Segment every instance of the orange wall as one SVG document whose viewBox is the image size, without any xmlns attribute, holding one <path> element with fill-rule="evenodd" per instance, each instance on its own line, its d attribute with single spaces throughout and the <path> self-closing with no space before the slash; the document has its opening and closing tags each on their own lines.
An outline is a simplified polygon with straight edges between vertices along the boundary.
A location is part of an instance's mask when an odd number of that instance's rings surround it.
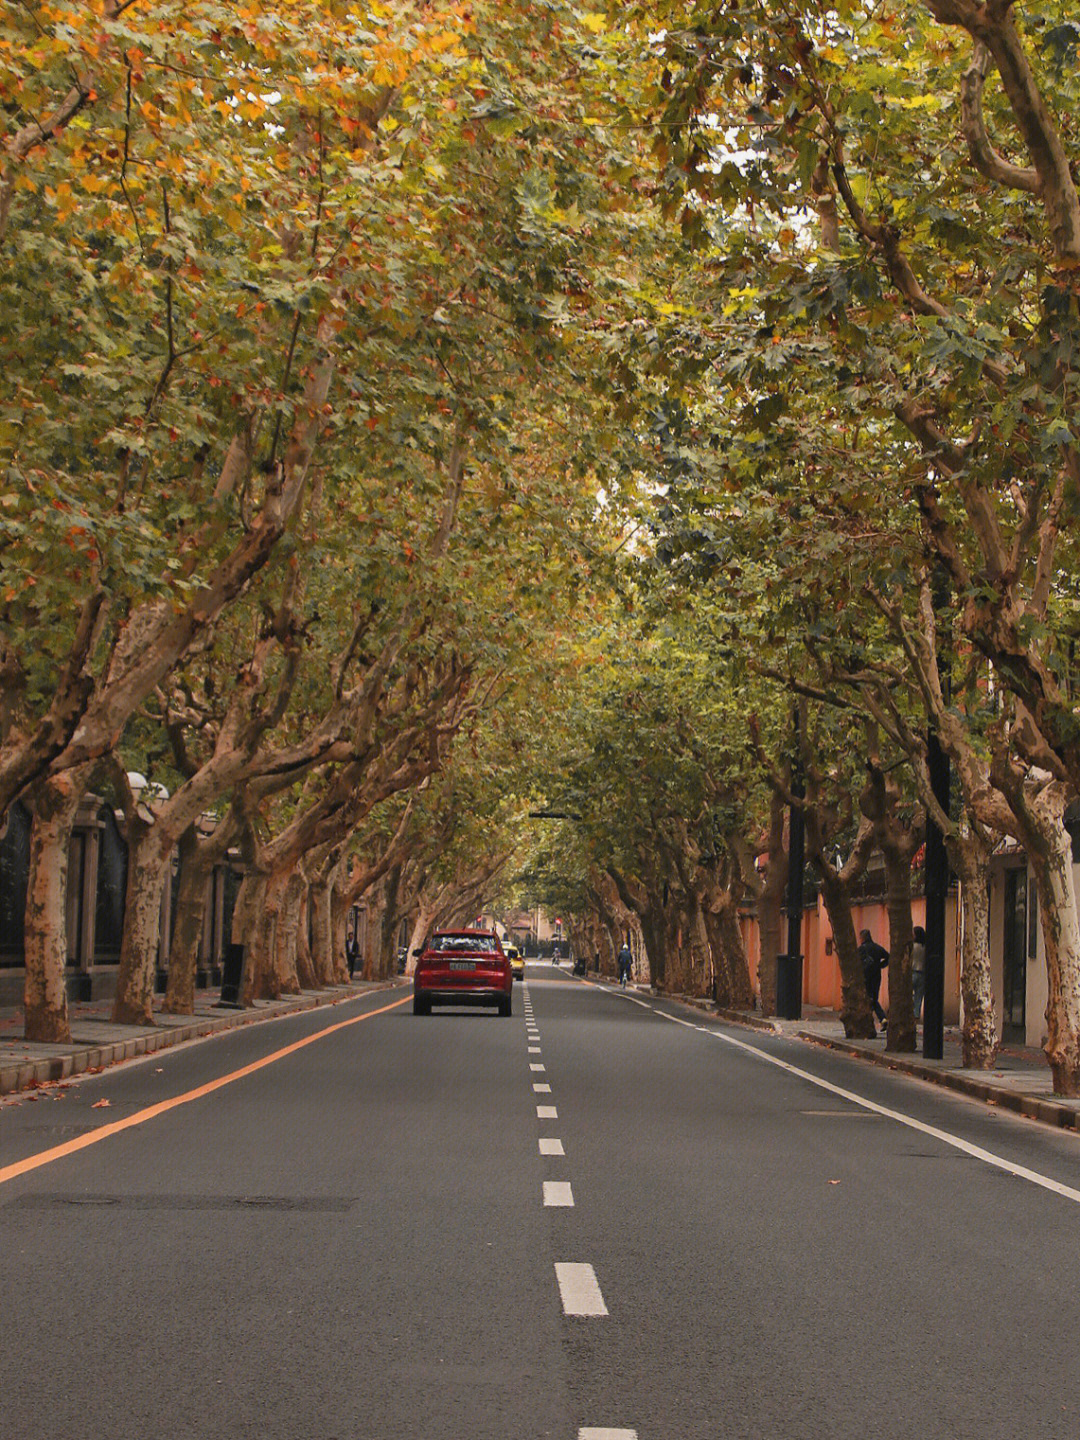
<svg viewBox="0 0 1080 1440">
<path fill-rule="evenodd" d="M 820 896 L 815 907 L 804 912 L 802 931 L 802 947 L 804 958 L 803 1004 L 808 1006 L 841 1011 L 841 975 L 835 949 L 827 953 L 832 934 L 832 928 Z M 959 958 L 956 943 L 955 896 L 950 895 L 947 915 L 945 1009 L 946 1023 L 957 1023 L 959 1012 Z M 863 928 L 869 929 L 875 941 L 887 947 L 889 942 L 888 912 L 883 902 L 855 905 L 851 911 L 857 934 Z M 742 925 L 753 985 L 759 994 L 758 971 L 760 954 L 759 931 L 756 917 L 743 915 Z M 921 897 L 912 900 L 913 924 L 925 924 L 925 900 Z M 882 976 L 881 1005 L 888 1008 L 888 980 L 886 971 Z"/>
</svg>

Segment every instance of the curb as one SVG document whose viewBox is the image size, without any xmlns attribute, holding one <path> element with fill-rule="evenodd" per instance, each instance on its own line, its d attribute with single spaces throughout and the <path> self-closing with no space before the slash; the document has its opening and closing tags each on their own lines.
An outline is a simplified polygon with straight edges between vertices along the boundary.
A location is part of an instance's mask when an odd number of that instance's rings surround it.
<svg viewBox="0 0 1080 1440">
<path fill-rule="evenodd" d="M 272 1014 L 261 1010 L 245 1010 L 217 1017 L 193 1018 L 191 1023 L 166 1029 L 147 1027 L 147 1033 L 97 1046 L 86 1046 L 67 1054 L 17 1062 L 0 1067 L 0 1097 L 67 1079 L 185 1043 L 249 1025 L 267 1022 L 321 1008 L 328 1008 L 363 995 L 397 987 L 397 981 L 371 982 L 365 990 L 322 995 L 301 995 L 284 1004 L 276 1001 Z"/>
<path fill-rule="evenodd" d="M 797 1030 L 796 1037 L 805 1042 L 865 1060 L 966 1095 L 988 1104 L 1058 1128 L 1080 1131 L 1080 1111 L 1054 1101 L 996 1086 L 987 1081 L 952 1071 L 939 1071 L 897 1054 L 871 1052 L 855 1045 Z"/>
</svg>

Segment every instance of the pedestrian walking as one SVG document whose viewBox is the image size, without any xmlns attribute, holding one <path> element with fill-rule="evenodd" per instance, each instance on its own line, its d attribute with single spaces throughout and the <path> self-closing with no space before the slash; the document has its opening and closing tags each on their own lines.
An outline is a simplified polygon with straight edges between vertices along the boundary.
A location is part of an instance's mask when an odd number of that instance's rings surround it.
<svg viewBox="0 0 1080 1440">
<path fill-rule="evenodd" d="M 874 941 L 868 929 L 862 929 L 860 933 L 858 952 L 862 965 L 864 980 L 872 1011 L 881 1024 L 882 1030 L 887 1028 L 886 1014 L 878 1001 L 883 966 L 888 962 L 889 952 Z"/>
<path fill-rule="evenodd" d="M 346 937 L 345 950 L 349 977 L 352 981 L 359 956 L 359 944 L 355 932 L 350 931 Z"/>
<path fill-rule="evenodd" d="M 912 964 L 913 1004 L 915 1021 L 919 1020 L 925 994 L 926 980 L 926 935 L 923 926 L 913 926 Z"/>
<path fill-rule="evenodd" d="M 632 955 L 628 942 L 625 940 L 617 956 L 618 962 L 619 979 L 621 988 L 625 988 L 632 975 L 632 966 L 633 962 Z"/>
</svg>

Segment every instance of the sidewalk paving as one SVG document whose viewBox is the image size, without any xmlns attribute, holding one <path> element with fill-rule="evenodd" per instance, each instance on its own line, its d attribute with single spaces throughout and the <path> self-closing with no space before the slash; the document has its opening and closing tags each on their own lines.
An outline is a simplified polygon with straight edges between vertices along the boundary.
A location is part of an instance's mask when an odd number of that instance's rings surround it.
<svg viewBox="0 0 1080 1440">
<path fill-rule="evenodd" d="M 262 1001 L 247 1009 L 216 1008 L 220 989 L 209 989 L 196 992 L 194 1015 L 181 1016 L 164 1013 L 155 1002 L 155 1027 L 113 1024 L 109 1019 L 111 1001 L 73 1002 L 69 1009 L 72 1044 L 24 1042 L 21 1007 L 0 1007 L 0 1096 L 55 1083 L 83 1073 L 98 1071 L 110 1065 L 242 1026 L 340 1003 L 355 996 L 388 988 L 394 981 L 378 982 L 358 982 L 271 1001 Z"/>
</svg>

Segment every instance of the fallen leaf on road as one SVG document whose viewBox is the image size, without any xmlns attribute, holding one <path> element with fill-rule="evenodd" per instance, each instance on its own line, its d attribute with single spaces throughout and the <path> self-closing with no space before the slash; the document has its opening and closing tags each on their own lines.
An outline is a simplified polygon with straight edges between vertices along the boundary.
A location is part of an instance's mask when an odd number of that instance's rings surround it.
<svg viewBox="0 0 1080 1440">
<path fill-rule="evenodd" d="M 103 1108 L 111 1106 L 111 1101 L 107 1099 L 102 1099 L 93 1103 L 92 1108 Z"/>
<path fill-rule="evenodd" d="M 838 1185 L 841 1183 L 839 1179 L 830 1179 L 827 1183 L 831 1185 Z"/>
</svg>

